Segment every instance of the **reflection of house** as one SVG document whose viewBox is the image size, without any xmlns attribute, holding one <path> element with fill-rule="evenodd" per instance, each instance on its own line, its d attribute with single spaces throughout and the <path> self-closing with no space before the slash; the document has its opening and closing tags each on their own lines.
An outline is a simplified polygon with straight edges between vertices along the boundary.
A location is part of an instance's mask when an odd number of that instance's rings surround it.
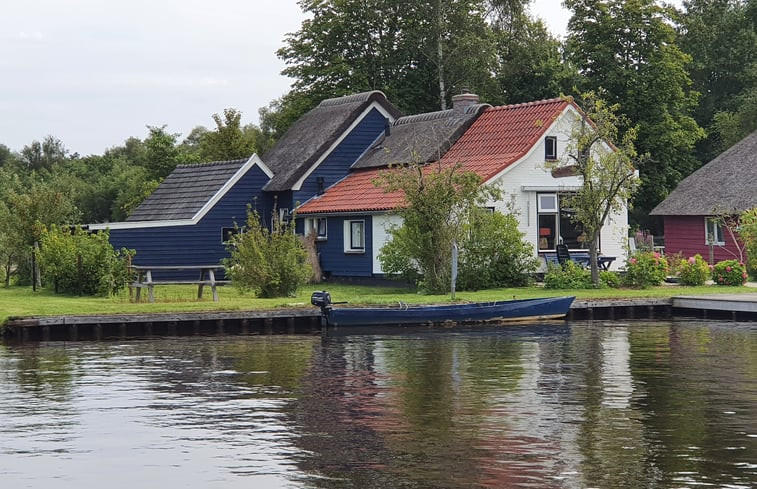
<svg viewBox="0 0 757 489">
<path fill-rule="evenodd" d="M 510 201 L 520 214 L 520 229 L 537 250 L 553 252 L 560 238 L 573 250 L 585 249 L 578 226 L 571 221 L 571 210 L 565 207 L 562 197 L 581 185 L 578 177 L 555 178 L 545 167 L 545 160 L 560 160 L 565 152 L 572 124 L 578 116 L 578 108 L 571 102 L 559 99 L 498 107 L 485 107 L 477 104 L 477 97 L 467 94 L 456 98 L 457 107 L 452 110 L 398 119 L 391 127 L 389 132 L 354 165 L 352 174 L 298 208 L 298 216 L 305 218 L 305 230 L 315 229 L 319 234 L 319 248 L 324 272 L 344 276 L 372 276 L 382 274 L 377 254 L 387 238 L 387 226 L 399 221 L 388 212 L 404 203 L 401 193 L 385 193 L 371 182 L 387 164 L 414 161 L 430 162 L 436 160 L 442 165 L 460 164 L 464 170 L 477 172 L 486 184 L 501 186 L 506 196 L 505 201 L 489 203 L 492 207 L 507 213 Z M 624 212 L 612 216 L 602 233 L 600 246 L 605 255 L 623 256 L 628 217 Z M 437 129 L 428 122 L 432 120 L 440 121 Z M 469 125 L 463 134 L 459 130 Z"/>
<path fill-rule="evenodd" d="M 735 215 L 757 205 L 757 130 L 750 135 L 680 182 L 665 200 L 652 210 L 651 215 L 662 216 L 665 234 L 665 253 L 682 253 L 688 257 L 698 253 L 707 258 L 710 252 L 710 240 L 714 245 L 714 261 L 737 258 L 739 256 L 737 246 L 732 237 L 713 217 L 727 215 Z"/>
<path fill-rule="evenodd" d="M 247 159 L 177 167 L 125 222 L 90 225 L 91 229 L 110 229 L 112 245 L 136 250 L 135 263 L 141 265 L 205 265 L 217 263 L 227 255 L 224 242 L 236 224 L 244 225 L 248 205 L 253 207 L 263 216 L 268 216 L 276 206 L 282 214 L 299 202 L 306 200 L 343 177 L 358 157 L 365 152 L 399 114 L 381 92 L 375 91 L 325 100 L 298 120 L 262 159 L 255 155 Z"/>
</svg>

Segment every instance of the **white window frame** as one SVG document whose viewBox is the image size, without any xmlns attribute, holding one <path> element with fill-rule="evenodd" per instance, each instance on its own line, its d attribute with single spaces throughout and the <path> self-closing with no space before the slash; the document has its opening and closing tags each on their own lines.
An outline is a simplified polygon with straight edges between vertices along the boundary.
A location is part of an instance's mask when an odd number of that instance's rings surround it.
<svg viewBox="0 0 757 489">
<path fill-rule="evenodd" d="M 365 219 L 348 219 L 344 221 L 344 253 L 365 253 Z M 360 231 L 359 242 L 356 246 L 353 242 L 354 235 L 353 234 L 353 225 L 359 226 Z"/>
<path fill-rule="evenodd" d="M 549 194 L 545 194 L 541 193 L 543 194 L 538 194 L 537 207 L 537 213 L 559 213 L 559 209 L 557 195 L 556 193 Z"/>
<path fill-rule="evenodd" d="M 328 236 L 328 230 L 327 226 L 328 222 L 326 217 L 314 217 L 310 218 L 305 218 L 305 235 L 308 235 L 315 230 L 316 234 L 316 240 L 321 241 L 327 240 Z M 319 223 L 322 223 L 322 228 L 321 226 Z"/>
<path fill-rule="evenodd" d="M 717 246 L 725 246 L 725 235 L 722 223 L 716 218 L 709 217 L 705 217 L 705 244 L 710 246 L 710 235 L 713 235 L 714 240 L 713 244 Z"/>
<path fill-rule="evenodd" d="M 545 160 L 550 161 L 554 161 L 558 159 L 557 157 L 558 153 L 557 148 L 557 137 L 553 136 L 546 136 L 544 141 L 545 147 Z M 552 151 L 550 154 L 549 149 L 550 143 L 552 146 Z"/>
</svg>

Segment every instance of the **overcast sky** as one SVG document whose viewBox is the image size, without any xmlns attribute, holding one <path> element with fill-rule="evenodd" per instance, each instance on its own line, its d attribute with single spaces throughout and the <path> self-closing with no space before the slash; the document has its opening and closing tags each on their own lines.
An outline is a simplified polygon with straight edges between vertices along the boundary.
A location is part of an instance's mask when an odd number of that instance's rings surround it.
<svg viewBox="0 0 757 489">
<path fill-rule="evenodd" d="M 0 28 L 0 143 L 15 151 L 36 140 L 52 135 L 61 140 L 69 151 L 83 154 L 102 154 L 107 148 L 121 144 L 130 136 L 145 138 L 148 132 L 145 125 L 166 126 L 169 131 L 185 136 L 197 125 L 214 127 L 211 115 L 231 106 L 243 112 L 243 123 L 258 123 L 258 109 L 287 92 L 291 81 L 279 74 L 285 65 L 274 55 L 286 33 L 296 31 L 304 17 L 295 0 L 262 1 L 238 0 L 132 0 L 121 2 L 102 0 L 24 0 L 4 3 Z M 563 35 L 568 16 L 558 0 L 535 0 L 531 11 L 543 19 L 555 34 Z"/>
</svg>

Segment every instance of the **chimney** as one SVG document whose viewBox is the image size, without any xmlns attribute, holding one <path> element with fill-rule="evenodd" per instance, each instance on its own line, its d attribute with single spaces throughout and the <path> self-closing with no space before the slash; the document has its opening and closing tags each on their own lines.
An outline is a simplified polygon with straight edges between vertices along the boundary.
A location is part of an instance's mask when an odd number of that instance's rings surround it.
<svg viewBox="0 0 757 489">
<path fill-rule="evenodd" d="M 388 137 L 390 136 L 390 131 L 391 123 L 388 118 L 385 118 L 384 121 L 384 128 L 385 136 Z"/>
<path fill-rule="evenodd" d="M 467 93 L 455 95 L 452 98 L 453 111 L 455 115 L 463 115 L 467 107 L 474 105 L 479 103 L 479 96 L 475 94 Z"/>
</svg>

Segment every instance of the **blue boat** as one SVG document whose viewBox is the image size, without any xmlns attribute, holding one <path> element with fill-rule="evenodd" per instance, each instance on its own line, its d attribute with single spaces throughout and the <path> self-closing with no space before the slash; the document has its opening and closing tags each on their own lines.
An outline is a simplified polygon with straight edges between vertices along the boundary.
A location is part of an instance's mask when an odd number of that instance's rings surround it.
<svg viewBox="0 0 757 489">
<path fill-rule="evenodd" d="M 401 303 L 395 306 L 379 307 L 334 307 L 340 303 L 332 303 L 330 294 L 326 291 L 315 291 L 311 297 L 311 304 L 320 307 L 326 326 L 356 326 L 432 324 L 443 323 L 469 323 L 514 320 L 539 320 L 565 317 L 575 297 L 559 297 L 439 305 L 410 305 Z"/>
</svg>

